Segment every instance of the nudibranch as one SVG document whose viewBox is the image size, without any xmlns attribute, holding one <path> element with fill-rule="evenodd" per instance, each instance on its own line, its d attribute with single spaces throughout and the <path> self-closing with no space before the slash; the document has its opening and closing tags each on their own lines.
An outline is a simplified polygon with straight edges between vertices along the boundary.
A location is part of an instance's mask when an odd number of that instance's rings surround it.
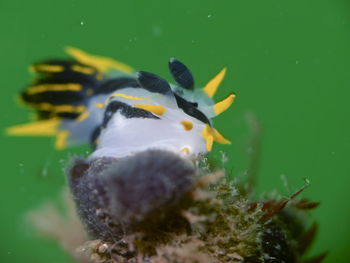
<svg viewBox="0 0 350 263">
<path fill-rule="evenodd" d="M 228 109 L 235 99 L 235 94 L 231 94 L 221 101 L 214 103 L 213 98 L 226 73 L 226 67 L 222 70 L 202 88 L 195 88 L 194 79 L 189 69 L 181 62 L 172 58 L 169 63 L 169 70 L 176 84 L 170 83 L 158 76 L 147 72 L 136 72 L 129 66 L 109 58 L 91 55 L 73 47 L 69 47 L 65 49 L 72 59 L 68 60 L 53 59 L 34 64 L 29 68 L 36 74 L 36 80 L 21 93 L 21 100 L 36 111 L 37 121 L 11 127 L 7 131 L 9 135 L 24 136 L 56 136 L 55 148 L 59 149 L 78 144 L 91 143 L 95 149 L 90 158 L 109 157 L 122 157 L 150 149 L 166 150 L 180 154 L 197 155 L 211 151 L 214 142 L 227 144 L 231 143 L 213 127 L 213 118 Z"/>
</svg>

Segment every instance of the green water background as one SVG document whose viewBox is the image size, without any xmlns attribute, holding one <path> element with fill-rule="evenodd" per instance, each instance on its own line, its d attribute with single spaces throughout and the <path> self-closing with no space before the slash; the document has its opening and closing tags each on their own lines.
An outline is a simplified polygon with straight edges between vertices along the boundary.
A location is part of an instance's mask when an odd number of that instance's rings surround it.
<svg viewBox="0 0 350 263">
<path fill-rule="evenodd" d="M 228 67 L 227 75 L 215 99 L 220 99 L 233 90 L 238 96 L 233 108 L 215 119 L 216 127 L 234 142 L 231 146 L 216 146 L 213 157 L 219 157 L 218 150 L 225 150 L 230 158 L 229 166 L 237 177 L 243 175 L 247 169 L 249 132 L 245 116 L 250 112 L 256 115 L 263 127 L 263 138 L 260 173 L 258 180 L 258 193 L 277 189 L 284 197 L 290 193 L 282 183 L 281 174 L 286 176 L 292 189 L 300 188 L 305 177 L 311 179 L 311 187 L 304 192 L 303 196 L 322 203 L 311 215 L 319 222 L 321 229 L 311 254 L 329 250 L 330 254 L 326 262 L 349 262 L 350 238 L 350 189 L 349 159 L 350 143 L 349 104 L 350 84 L 350 2 L 345 0 L 304 0 L 282 1 L 278 0 L 176 1 L 84 1 L 80 0 L 42 1 L 10 1 L 0 0 L 0 22 L 1 130 L 11 125 L 27 122 L 29 111 L 16 104 L 15 95 L 31 79 L 27 69 L 29 63 L 45 58 L 65 56 L 62 48 L 70 44 L 92 53 L 114 57 L 138 69 L 156 73 L 170 80 L 167 65 L 169 57 L 175 57 L 184 62 L 191 68 L 198 86 L 202 86 L 224 66 Z M 0 262 L 43 262 L 62 263 L 71 261 L 55 243 L 38 238 L 30 229 L 23 219 L 26 212 L 48 199 L 56 199 L 65 181 L 62 171 L 65 161 L 75 154 L 85 154 L 87 147 L 59 152 L 53 150 L 53 140 L 45 138 L 7 138 L 2 133 L 1 137 L 0 246 Z"/>
</svg>

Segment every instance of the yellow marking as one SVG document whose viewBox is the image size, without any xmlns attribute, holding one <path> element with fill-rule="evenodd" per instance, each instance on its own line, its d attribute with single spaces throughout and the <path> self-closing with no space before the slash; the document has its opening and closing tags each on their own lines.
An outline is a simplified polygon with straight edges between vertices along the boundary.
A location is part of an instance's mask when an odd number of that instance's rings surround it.
<svg viewBox="0 0 350 263">
<path fill-rule="evenodd" d="M 143 98 L 134 96 L 130 96 L 125 94 L 119 93 L 115 93 L 117 94 L 113 94 L 109 97 L 121 97 L 126 99 L 137 100 L 144 100 L 148 98 Z"/>
<path fill-rule="evenodd" d="M 64 66 L 60 65 L 56 65 L 42 64 L 38 64 L 40 65 L 35 65 L 31 67 L 31 70 L 37 71 L 41 71 L 48 72 L 56 73 L 64 71 Z"/>
<path fill-rule="evenodd" d="M 214 111 L 216 115 L 218 115 L 223 112 L 227 110 L 231 105 L 236 97 L 235 94 L 231 94 L 223 100 L 219 102 L 214 105 Z"/>
<path fill-rule="evenodd" d="M 54 105 L 47 103 L 41 103 L 37 104 L 31 103 L 29 105 L 34 108 L 37 109 L 45 111 L 50 111 L 54 113 L 66 112 L 73 113 L 81 113 L 85 111 L 87 107 L 83 106 L 79 106 L 65 105 Z"/>
<path fill-rule="evenodd" d="M 89 115 L 90 115 L 88 111 L 84 111 L 84 112 L 80 114 L 78 118 L 76 120 L 77 122 L 81 122 L 85 120 L 85 119 L 89 117 Z"/>
<path fill-rule="evenodd" d="M 211 151 L 212 147 L 214 141 L 223 144 L 231 144 L 231 142 L 222 135 L 215 129 L 211 127 L 207 124 L 203 129 L 202 132 L 202 136 L 205 140 L 206 142 L 206 146 L 208 151 Z"/>
<path fill-rule="evenodd" d="M 90 96 L 93 95 L 94 92 L 93 89 L 90 88 L 86 90 L 86 94 Z"/>
<path fill-rule="evenodd" d="M 187 120 L 183 120 L 182 122 L 181 120 L 181 124 L 182 124 L 184 129 L 187 131 L 188 131 L 192 130 L 193 126 L 193 123 L 192 122 Z"/>
<path fill-rule="evenodd" d="M 66 84 L 44 84 L 30 87 L 30 88 L 26 90 L 26 93 L 30 95 L 43 92 L 50 91 L 79 91 L 82 89 L 82 85 L 75 83 L 68 83 Z"/>
<path fill-rule="evenodd" d="M 96 103 L 95 106 L 97 108 L 101 108 L 105 107 L 105 104 L 100 103 Z"/>
<path fill-rule="evenodd" d="M 149 111 L 155 114 L 159 115 L 163 115 L 165 113 L 166 109 L 166 108 L 160 105 L 141 104 L 134 104 L 133 106 L 137 108 L 143 109 L 147 111 Z"/>
<path fill-rule="evenodd" d="M 14 126 L 7 129 L 6 132 L 8 135 L 17 136 L 55 136 L 57 133 L 60 122 L 59 119 L 55 118 L 53 119 L 45 120 L 41 120 L 41 121 L 23 124 Z"/>
<path fill-rule="evenodd" d="M 64 130 L 59 132 L 58 132 L 56 137 L 55 146 L 56 149 L 61 150 L 67 147 L 67 140 L 69 136 L 69 132 Z"/>
<path fill-rule="evenodd" d="M 223 68 L 214 78 L 209 81 L 203 89 L 203 90 L 209 97 L 213 97 L 215 94 L 226 73 L 226 68 Z"/>
<path fill-rule="evenodd" d="M 182 147 L 181 153 L 190 154 L 190 149 L 188 147 L 184 147 L 183 149 Z"/>
<path fill-rule="evenodd" d="M 89 75 L 94 73 L 96 71 L 92 68 L 86 67 L 78 65 L 72 65 L 71 68 L 74 71 L 80 73 Z"/>
<path fill-rule="evenodd" d="M 73 47 L 66 47 L 66 52 L 80 62 L 80 63 L 85 64 L 92 66 L 96 68 L 100 71 L 102 72 L 106 72 L 112 69 L 116 70 L 129 74 L 133 72 L 133 69 L 129 66 L 125 64 L 110 58 L 97 56 L 88 54 L 84 52 L 83 51 Z"/>
</svg>

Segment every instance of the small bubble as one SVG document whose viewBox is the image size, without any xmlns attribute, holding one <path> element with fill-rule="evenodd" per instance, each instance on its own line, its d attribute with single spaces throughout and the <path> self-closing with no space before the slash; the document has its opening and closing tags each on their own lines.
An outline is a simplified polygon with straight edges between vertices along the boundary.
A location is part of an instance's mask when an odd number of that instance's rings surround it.
<svg viewBox="0 0 350 263">
<path fill-rule="evenodd" d="M 296 66 L 297 65 L 300 63 L 297 59 L 295 62 Z"/>
<path fill-rule="evenodd" d="M 81 20 L 80 25 L 82 25 L 83 27 L 84 23 L 83 20 L 82 22 Z"/>
<path fill-rule="evenodd" d="M 161 36 L 162 32 L 162 28 L 158 25 L 153 25 L 151 29 L 152 32 L 154 36 L 158 37 Z"/>
<path fill-rule="evenodd" d="M 209 13 L 207 17 L 210 18 L 213 16 L 210 14 Z"/>
</svg>

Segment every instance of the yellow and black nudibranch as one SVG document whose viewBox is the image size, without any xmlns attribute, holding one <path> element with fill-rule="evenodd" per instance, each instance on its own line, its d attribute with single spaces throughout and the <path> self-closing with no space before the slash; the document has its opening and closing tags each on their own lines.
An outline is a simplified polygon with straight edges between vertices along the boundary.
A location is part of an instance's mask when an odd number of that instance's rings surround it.
<svg viewBox="0 0 350 263">
<path fill-rule="evenodd" d="M 67 52 L 75 59 L 69 60 L 49 60 L 34 64 L 31 68 L 38 78 L 21 94 L 22 101 L 37 111 L 37 122 L 10 127 L 7 132 L 12 135 L 56 136 L 56 148 L 61 149 L 74 144 L 92 143 L 94 150 L 88 158 L 73 157 L 66 171 L 67 181 L 80 221 L 74 219 L 74 225 L 82 223 L 84 230 L 82 243 L 76 244 L 76 234 L 71 232 L 72 227 L 58 226 L 52 215 L 44 217 L 45 232 L 62 234 L 73 239 L 57 238 L 70 244 L 63 245 L 66 249 L 73 244 L 70 253 L 83 244 L 92 256 L 79 262 L 117 263 L 121 262 L 136 263 L 175 263 L 179 262 L 198 263 L 222 263 L 226 262 L 263 263 L 285 262 L 289 263 L 320 262 L 325 258 L 326 252 L 303 262 L 303 256 L 315 236 L 317 227 L 306 228 L 302 218 L 303 212 L 317 207 L 319 203 L 295 199 L 305 186 L 286 199 L 249 200 L 246 184 L 234 186 L 229 180 L 220 179 L 220 172 L 204 171 L 193 159 L 211 150 L 214 142 L 231 143 L 213 127 L 212 118 L 226 110 L 233 102 L 236 95 L 232 94 L 216 104 L 212 99 L 227 70 L 222 70 L 201 89 L 195 89 L 194 79 L 187 67 L 176 59 L 171 59 L 169 63 L 170 72 L 177 84 L 172 84 L 153 74 L 145 72 L 134 72 L 132 68 L 112 59 L 90 55 L 74 48 L 67 48 Z M 55 230 L 47 231 L 48 226 Z"/>
<path fill-rule="evenodd" d="M 169 61 L 169 68 L 176 84 L 169 83 L 160 77 L 146 72 L 136 72 L 130 67 L 122 63 L 109 58 L 90 55 L 76 48 L 69 47 L 65 50 L 74 58 L 69 60 L 48 60 L 32 65 L 30 70 L 36 73 L 37 79 L 22 92 L 21 97 L 22 101 L 36 111 L 38 121 L 12 127 L 7 130 L 8 134 L 18 136 L 56 136 L 56 149 L 62 149 L 68 146 L 87 143 L 91 143 L 95 149 L 91 157 L 122 157 L 151 149 L 167 150 L 176 153 L 196 155 L 211 151 L 213 142 L 226 144 L 231 143 L 213 127 L 212 118 L 226 110 L 232 103 L 235 97 L 233 93 L 218 103 L 214 103 L 212 98 L 224 77 L 226 72 L 225 68 L 220 72 L 201 89 L 196 88 L 192 74 L 184 64 L 174 58 Z"/>
</svg>

